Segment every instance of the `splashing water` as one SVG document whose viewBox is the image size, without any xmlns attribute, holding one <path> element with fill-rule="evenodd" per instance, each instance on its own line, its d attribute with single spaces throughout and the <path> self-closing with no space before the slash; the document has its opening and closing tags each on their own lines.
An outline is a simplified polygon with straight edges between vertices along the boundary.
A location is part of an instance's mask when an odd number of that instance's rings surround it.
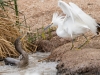
<svg viewBox="0 0 100 75">
<path fill-rule="evenodd" d="M 44 62 L 38 62 L 39 59 L 42 59 L 48 57 L 50 53 L 44 53 L 36 52 L 38 53 L 30 54 L 29 57 L 29 65 L 27 67 L 23 68 L 18 68 L 15 66 L 9 66 L 11 65 L 7 66 L 9 65 L 4 65 L 4 62 L 1 63 L 0 66 L 1 64 L 0 69 L 0 75 L 56 75 L 57 70 L 56 69 L 57 62 L 48 62 L 42 61 Z"/>
</svg>

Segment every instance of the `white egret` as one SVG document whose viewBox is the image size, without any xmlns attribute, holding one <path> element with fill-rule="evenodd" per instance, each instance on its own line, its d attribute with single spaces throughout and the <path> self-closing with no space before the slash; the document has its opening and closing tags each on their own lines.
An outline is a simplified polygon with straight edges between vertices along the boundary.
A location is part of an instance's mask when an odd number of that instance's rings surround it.
<svg viewBox="0 0 100 75">
<path fill-rule="evenodd" d="M 79 35 L 83 34 L 83 35 L 86 39 L 86 42 L 82 45 L 78 48 L 80 48 L 88 41 L 84 34 L 84 33 L 88 31 L 89 30 L 91 30 L 95 35 L 97 32 L 97 27 L 98 25 L 95 20 L 84 12 L 75 4 L 71 2 L 69 2 L 69 5 L 63 1 L 59 0 L 61 1 L 58 1 L 58 5 L 62 10 L 65 15 L 66 13 L 66 16 L 62 16 L 57 14 L 59 13 L 54 13 L 53 16 L 52 20 L 52 24 L 50 24 L 47 28 L 51 26 L 57 25 L 58 27 L 56 31 L 57 35 L 60 37 L 64 37 L 65 38 L 69 37 L 72 38 L 72 45 L 71 50 L 74 46 L 73 43 L 73 39 Z"/>
</svg>

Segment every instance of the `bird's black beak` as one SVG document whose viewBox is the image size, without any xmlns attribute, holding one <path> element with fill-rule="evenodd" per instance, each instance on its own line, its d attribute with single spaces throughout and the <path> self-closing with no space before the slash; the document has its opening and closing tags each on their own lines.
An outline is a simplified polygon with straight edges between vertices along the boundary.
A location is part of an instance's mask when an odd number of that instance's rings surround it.
<svg viewBox="0 0 100 75">
<path fill-rule="evenodd" d="M 49 28 L 54 24 L 52 22 L 51 24 L 45 27 L 44 30 L 48 29 Z"/>
</svg>

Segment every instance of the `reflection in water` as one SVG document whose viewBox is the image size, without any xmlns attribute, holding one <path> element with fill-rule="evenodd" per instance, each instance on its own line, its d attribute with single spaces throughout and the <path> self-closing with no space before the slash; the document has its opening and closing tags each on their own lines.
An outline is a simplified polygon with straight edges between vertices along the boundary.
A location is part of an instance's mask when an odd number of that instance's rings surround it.
<svg viewBox="0 0 100 75">
<path fill-rule="evenodd" d="M 0 75 L 56 75 L 56 67 L 57 63 L 55 62 L 43 62 L 45 61 L 41 62 L 38 62 L 38 60 L 49 56 L 50 53 L 44 53 L 36 52 L 38 53 L 30 54 L 29 57 L 29 65 L 27 67 L 23 68 L 18 68 L 15 66 L 6 65 L 2 64 L 4 63 L 3 61 L 0 65 L 1 65 L 0 68 Z"/>
</svg>

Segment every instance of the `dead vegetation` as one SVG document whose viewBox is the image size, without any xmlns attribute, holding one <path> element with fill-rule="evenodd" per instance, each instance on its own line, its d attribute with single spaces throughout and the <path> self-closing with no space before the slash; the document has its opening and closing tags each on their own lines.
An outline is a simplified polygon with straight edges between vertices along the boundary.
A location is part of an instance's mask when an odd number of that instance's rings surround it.
<svg viewBox="0 0 100 75">
<path fill-rule="evenodd" d="M 3 57 L 11 56 L 15 57 L 19 55 L 18 54 L 15 49 L 13 43 L 18 36 L 20 36 L 20 32 L 19 34 L 17 27 L 15 27 L 13 26 L 13 22 L 10 21 L 10 20 L 0 17 L 0 58 L 5 58 Z"/>
<path fill-rule="evenodd" d="M 27 32 L 28 28 L 27 28 L 23 26 L 21 26 L 21 22 L 22 20 L 16 18 L 16 14 L 14 14 L 15 10 L 12 8 L 14 7 L 10 8 L 10 6 L 5 5 L 6 3 L 7 5 L 7 1 L 5 1 L 5 4 L 4 3 L 3 0 L 0 4 L 0 6 L 3 8 L 0 8 L 0 60 L 1 60 L 6 57 L 18 57 L 19 55 L 19 54 L 16 50 L 14 45 L 14 41 L 19 37 L 21 37 L 26 34 L 24 33 Z M 23 45 L 23 49 L 24 48 L 26 52 L 34 52 L 35 49 L 36 51 L 36 46 L 35 46 L 29 42 L 28 43 L 27 39 L 25 39 L 22 41 Z M 8 1 L 8 4 L 11 4 L 12 7 L 13 5 L 12 6 L 13 2 L 9 0 Z M 20 23 L 18 24 L 15 23 L 18 22 L 18 19 Z M 2 4 L 4 4 L 4 5 L 2 7 Z M 27 30 L 24 30 L 25 29 Z"/>
</svg>

